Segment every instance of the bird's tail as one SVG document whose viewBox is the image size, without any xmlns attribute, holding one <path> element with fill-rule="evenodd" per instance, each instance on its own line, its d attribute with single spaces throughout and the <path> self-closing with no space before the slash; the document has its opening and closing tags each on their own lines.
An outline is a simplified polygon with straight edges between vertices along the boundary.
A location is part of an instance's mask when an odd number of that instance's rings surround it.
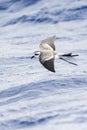
<svg viewBox="0 0 87 130">
<path fill-rule="evenodd" d="M 80 56 L 78 54 L 66 53 L 64 54 L 60 54 L 60 57 L 63 57 L 61 56 L 66 57 L 71 57 Z"/>
<path fill-rule="evenodd" d="M 73 57 L 78 56 L 78 54 L 66 53 L 65 54 L 61 54 L 59 57 L 59 59 L 63 60 L 71 64 L 76 65 L 78 64 L 72 62 L 65 59 L 64 57 Z"/>
</svg>

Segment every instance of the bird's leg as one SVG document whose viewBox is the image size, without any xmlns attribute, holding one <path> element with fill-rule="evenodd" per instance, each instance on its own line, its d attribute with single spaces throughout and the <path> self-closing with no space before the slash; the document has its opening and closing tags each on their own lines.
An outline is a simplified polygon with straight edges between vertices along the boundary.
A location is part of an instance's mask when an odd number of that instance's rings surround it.
<svg viewBox="0 0 87 130">
<path fill-rule="evenodd" d="M 78 64 L 71 62 L 67 60 L 62 57 L 58 58 L 62 60 L 63 60 L 71 64 L 76 65 Z"/>
<path fill-rule="evenodd" d="M 77 65 L 77 64 L 69 61 L 62 57 L 71 57 L 80 56 L 78 54 L 66 53 L 64 54 L 59 55 L 59 59 L 63 60 L 71 64 L 76 65 Z"/>
</svg>

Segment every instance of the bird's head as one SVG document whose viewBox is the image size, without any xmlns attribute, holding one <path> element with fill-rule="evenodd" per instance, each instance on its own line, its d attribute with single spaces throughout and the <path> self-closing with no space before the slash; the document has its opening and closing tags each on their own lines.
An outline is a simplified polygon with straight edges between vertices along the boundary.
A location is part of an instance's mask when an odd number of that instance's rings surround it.
<svg viewBox="0 0 87 130">
<path fill-rule="evenodd" d="M 31 59 L 35 57 L 36 56 L 40 55 L 40 51 L 35 51 L 33 57 L 32 55 Z"/>
<path fill-rule="evenodd" d="M 40 51 L 35 51 L 34 54 L 35 56 L 40 55 Z"/>
</svg>

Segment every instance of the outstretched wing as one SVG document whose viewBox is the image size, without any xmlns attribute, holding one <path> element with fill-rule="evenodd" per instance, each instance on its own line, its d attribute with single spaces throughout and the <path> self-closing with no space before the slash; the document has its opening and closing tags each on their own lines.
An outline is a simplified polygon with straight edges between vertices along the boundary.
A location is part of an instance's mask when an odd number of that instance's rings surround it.
<svg viewBox="0 0 87 130">
<path fill-rule="evenodd" d="M 47 44 L 52 48 L 53 48 L 54 51 L 55 49 L 55 43 L 54 45 L 55 36 L 50 36 L 52 37 L 49 37 L 41 41 L 41 44 Z"/>
<path fill-rule="evenodd" d="M 54 65 L 54 59 L 50 59 L 50 60 L 44 62 L 43 65 L 44 67 L 50 71 L 55 72 Z"/>
<path fill-rule="evenodd" d="M 55 72 L 54 63 L 54 57 L 53 52 L 49 51 L 45 51 L 41 52 L 41 53 L 39 57 L 39 60 L 42 65 L 47 69 L 50 71 Z"/>
</svg>

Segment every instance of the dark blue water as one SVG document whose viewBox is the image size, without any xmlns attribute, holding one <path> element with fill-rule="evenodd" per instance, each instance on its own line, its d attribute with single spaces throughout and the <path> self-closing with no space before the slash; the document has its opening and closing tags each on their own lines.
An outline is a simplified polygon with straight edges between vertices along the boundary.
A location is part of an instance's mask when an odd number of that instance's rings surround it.
<svg viewBox="0 0 87 130">
<path fill-rule="evenodd" d="M 87 0 L 63 0 L 59 1 L 55 0 L 54 1 L 42 0 L 19 0 L 21 1 L 13 0 L 0 0 L 0 130 L 41 130 L 45 129 L 50 130 L 67 130 L 65 129 L 74 130 L 87 130 Z M 55 42 L 57 52 L 72 52 L 75 54 L 79 54 L 79 56 L 74 58 L 69 58 L 67 59 L 78 64 L 78 66 L 74 66 L 60 60 L 55 60 L 55 67 L 56 73 L 53 73 L 45 69 L 39 62 L 37 57 L 31 60 L 30 58 L 35 50 L 38 50 L 40 42 L 44 39 L 52 35 L 56 35 Z"/>
</svg>

